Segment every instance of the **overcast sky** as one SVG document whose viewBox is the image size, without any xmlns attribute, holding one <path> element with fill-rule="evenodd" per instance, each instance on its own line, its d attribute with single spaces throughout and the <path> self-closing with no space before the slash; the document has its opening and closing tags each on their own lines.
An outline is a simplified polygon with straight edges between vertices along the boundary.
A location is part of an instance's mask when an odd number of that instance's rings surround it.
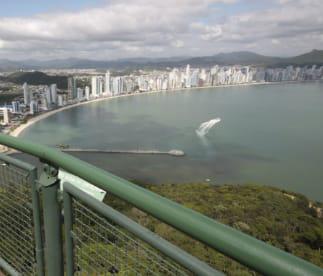
<svg viewBox="0 0 323 276">
<path fill-rule="evenodd" d="M 267 55 L 282 56 L 290 56 L 316 49 L 323 49 L 323 0 L 54 0 L 0 0 L 0 58 L 17 59 L 50 59 L 74 57 L 103 60 L 133 57 L 201 56 L 225 52 L 245 50 Z"/>
</svg>

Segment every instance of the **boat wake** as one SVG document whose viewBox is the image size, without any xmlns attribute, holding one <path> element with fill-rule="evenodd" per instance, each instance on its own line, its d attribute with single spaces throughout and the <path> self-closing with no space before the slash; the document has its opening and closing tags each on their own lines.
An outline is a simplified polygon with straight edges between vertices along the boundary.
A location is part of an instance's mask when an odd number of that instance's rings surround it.
<svg viewBox="0 0 323 276">
<path fill-rule="evenodd" d="M 222 120 L 220 118 L 216 118 L 202 123 L 196 131 L 196 134 L 201 137 L 204 137 L 210 130 L 213 127 Z"/>
</svg>

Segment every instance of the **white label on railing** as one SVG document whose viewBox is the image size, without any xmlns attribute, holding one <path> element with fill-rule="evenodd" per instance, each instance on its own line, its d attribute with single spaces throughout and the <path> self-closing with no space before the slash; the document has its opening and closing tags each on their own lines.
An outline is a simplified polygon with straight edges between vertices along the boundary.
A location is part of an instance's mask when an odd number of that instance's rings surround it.
<svg viewBox="0 0 323 276">
<path fill-rule="evenodd" d="M 103 200 L 107 192 L 74 175 L 62 170 L 59 170 L 58 177 L 61 180 L 60 185 L 61 190 L 63 190 L 63 184 L 67 182 L 73 185 L 88 194 L 100 201 L 104 201 Z"/>
</svg>

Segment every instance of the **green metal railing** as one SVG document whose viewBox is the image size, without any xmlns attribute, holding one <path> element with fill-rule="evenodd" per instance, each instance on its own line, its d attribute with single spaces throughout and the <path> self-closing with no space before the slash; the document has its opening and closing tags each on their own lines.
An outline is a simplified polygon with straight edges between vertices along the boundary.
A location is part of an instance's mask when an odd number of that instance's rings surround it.
<svg viewBox="0 0 323 276">
<path fill-rule="evenodd" d="M 200 275 L 215 275 L 220 273 L 182 250 L 157 236 L 105 204 L 86 194 L 73 184 L 64 184 L 63 199 L 63 209 L 57 195 L 59 188 L 59 180 L 57 176 L 57 170 L 62 169 L 81 178 L 129 203 L 133 206 L 147 213 L 208 246 L 236 260 L 242 264 L 258 272 L 268 275 L 323 275 L 322 269 L 297 257 L 276 248 L 194 211 L 111 174 L 94 166 L 54 149 L 4 135 L 0 135 L 0 144 L 4 145 L 37 157 L 44 163 L 48 164 L 37 180 L 32 186 L 33 202 L 33 230 L 35 238 L 35 257 L 39 275 L 63 275 L 65 265 L 67 275 L 87 273 L 100 275 L 103 270 L 113 273 L 125 270 L 127 275 L 138 274 L 153 274 L 148 270 L 154 267 L 155 274 L 187 274 L 191 272 Z M 17 268 L 4 258 L 0 250 L 0 267 L 12 269 L 17 272 Z M 62 221 L 61 212 L 62 208 L 64 212 L 65 247 L 62 246 Z M 40 220 L 39 195 L 42 199 L 43 227 L 39 226 Z M 45 248 L 45 262 L 41 256 L 43 248 Z M 139 250 L 140 254 L 135 255 L 135 250 Z M 115 237 L 123 237 L 120 241 Z M 141 256 L 147 256 L 147 260 Z M 96 269 L 102 269 L 101 273 Z M 141 263 L 143 267 L 139 269 Z"/>
<path fill-rule="evenodd" d="M 188 271 L 182 267 L 189 269 L 196 274 L 205 275 L 214 275 L 219 273 L 182 250 L 174 246 L 128 218 L 105 204 L 95 199 L 71 184 L 64 183 L 64 204 L 65 218 L 69 221 L 73 221 L 73 224 L 65 224 L 66 241 L 69 245 L 69 253 L 75 253 L 66 257 L 70 276 L 74 270 L 88 275 L 97 274 L 103 274 L 107 271 L 121 272 L 128 275 L 187 275 Z M 158 251 L 164 253 L 164 256 L 158 254 Z M 164 257 L 168 255 L 171 259 Z"/>
<path fill-rule="evenodd" d="M 43 259 L 41 239 L 40 216 L 40 208 L 38 195 L 34 185 L 37 177 L 37 169 L 33 166 L 1 154 L 0 157 L 0 267 L 2 267 L 12 275 L 24 274 L 25 275 L 36 274 L 40 275 L 43 274 Z"/>
<path fill-rule="evenodd" d="M 0 167 L 0 230 L 0 256 L 2 256 L 16 269 L 21 267 L 26 274 L 34 271 L 33 263 L 34 265 L 36 263 L 33 255 L 34 243 L 32 207 L 27 205 L 31 200 L 31 176 L 28 171 L 21 170 L 21 169 L 10 164 L 3 163 Z M 19 243 L 19 247 L 15 246 Z"/>
<path fill-rule="evenodd" d="M 64 182 L 63 192 L 59 191 L 60 181 L 57 177 L 57 170 L 45 164 L 43 171 L 38 179 L 36 168 L 8 156 L 0 154 L 0 206 L 2 210 L 0 220 L 0 267 L 10 275 L 64 275 L 64 262 L 67 275 L 102 275 L 118 273 L 122 275 L 187 275 L 191 272 L 198 275 L 223 275 L 184 251 L 161 238 L 95 198 L 87 194 L 74 185 Z M 64 221 L 66 250 L 64 252 L 62 237 L 62 222 L 61 209 L 64 213 Z M 39 197 L 42 198 L 42 208 L 40 208 Z M 43 226 L 41 226 L 41 213 L 43 213 Z M 29 223 L 24 222 L 26 216 Z M 27 209 L 28 216 L 25 215 Z"/>
</svg>

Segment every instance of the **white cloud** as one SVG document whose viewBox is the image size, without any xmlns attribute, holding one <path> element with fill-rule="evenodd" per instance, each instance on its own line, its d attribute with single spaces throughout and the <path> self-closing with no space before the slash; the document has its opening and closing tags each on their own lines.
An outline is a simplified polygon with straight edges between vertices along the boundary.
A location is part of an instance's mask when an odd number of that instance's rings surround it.
<svg viewBox="0 0 323 276">
<path fill-rule="evenodd" d="M 279 45 L 280 43 L 281 42 L 277 39 L 273 39 L 272 38 L 271 43 L 275 45 Z"/>
<path fill-rule="evenodd" d="M 5 47 L 5 42 L 2 40 L 0 40 L 0 49 Z"/>
<path fill-rule="evenodd" d="M 289 54 L 302 52 L 314 48 L 322 48 L 323 22 L 323 0 L 271 0 L 271 8 L 250 12 L 237 12 L 233 15 L 222 16 L 221 7 L 213 9 L 219 3 L 232 5 L 239 0 L 155 0 L 111 0 L 101 7 L 87 9 L 76 12 L 68 12 L 40 14 L 30 17 L 0 18 L 0 58 L 6 57 L 13 58 L 42 58 L 87 57 L 99 59 L 106 59 L 133 56 L 150 56 L 161 55 L 165 56 L 197 54 L 199 48 L 205 54 L 213 54 L 219 49 L 224 49 L 228 51 L 241 50 L 251 48 L 255 51 L 268 54 L 276 54 L 278 49 L 282 50 L 277 54 Z M 246 5 L 252 0 L 240 0 Z M 216 41 L 217 48 L 213 47 Z"/>
<path fill-rule="evenodd" d="M 194 23 L 190 25 L 192 29 L 197 31 L 200 32 L 200 37 L 204 40 L 208 41 L 209 40 L 213 40 L 218 38 L 221 37 L 222 33 L 222 29 L 220 25 L 217 25 L 213 26 L 200 23 Z"/>
<path fill-rule="evenodd" d="M 171 45 L 176 48 L 183 48 L 184 46 L 184 42 L 181 40 L 176 40 L 172 42 Z"/>
</svg>

